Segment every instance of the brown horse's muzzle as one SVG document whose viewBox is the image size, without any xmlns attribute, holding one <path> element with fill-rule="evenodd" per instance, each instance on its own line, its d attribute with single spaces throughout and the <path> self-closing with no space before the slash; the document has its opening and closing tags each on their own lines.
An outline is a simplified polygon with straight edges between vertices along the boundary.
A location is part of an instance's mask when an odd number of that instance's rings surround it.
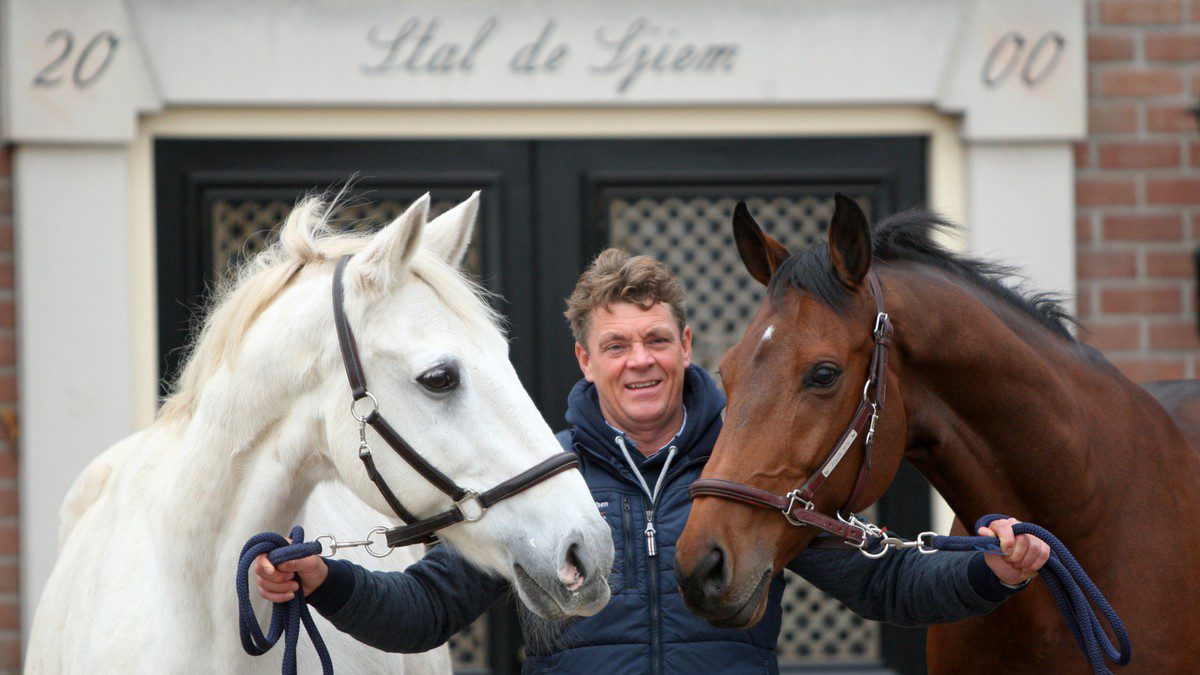
<svg viewBox="0 0 1200 675">
<path fill-rule="evenodd" d="M 719 627 L 748 627 L 761 619 L 773 572 L 772 562 L 769 556 L 753 551 L 737 552 L 732 557 L 719 536 L 705 535 L 692 536 L 692 532 L 703 528 L 693 528 L 690 521 L 676 548 L 675 572 L 684 600 L 691 611 Z"/>
</svg>

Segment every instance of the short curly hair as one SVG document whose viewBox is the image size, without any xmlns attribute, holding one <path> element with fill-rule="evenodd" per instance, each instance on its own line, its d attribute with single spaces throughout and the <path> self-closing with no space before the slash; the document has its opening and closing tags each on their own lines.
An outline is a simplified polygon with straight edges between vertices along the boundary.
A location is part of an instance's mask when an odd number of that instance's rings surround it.
<svg viewBox="0 0 1200 675">
<path fill-rule="evenodd" d="M 633 256 L 617 248 L 608 248 L 599 254 L 581 275 L 572 293 L 568 299 L 565 313 L 576 341 L 585 347 L 593 311 L 616 302 L 625 302 L 648 308 L 657 302 L 663 302 L 668 306 L 682 333 L 687 321 L 686 296 L 677 278 L 664 264 L 648 256 Z"/>
</svg>

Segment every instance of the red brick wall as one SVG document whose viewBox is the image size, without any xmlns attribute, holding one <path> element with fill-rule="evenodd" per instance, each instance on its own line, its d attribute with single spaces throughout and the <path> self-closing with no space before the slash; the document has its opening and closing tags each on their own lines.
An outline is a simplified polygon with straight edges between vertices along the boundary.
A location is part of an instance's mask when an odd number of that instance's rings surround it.
<svg viewBox="0 0 1200 675">
<path fill-rule="evenodd" d="M 1200 135 L 1192 108 L 1200 104 L 1200 0 L 1088 0 L 1089 137 L 1076 147 L 1078 306 L 1082 337 L 1098 347 L 1135 382 L 1161 378 L 1197 377 L 1200 348 L 1197 329 L 1196 271 L 1192 255 L 1200 244 Z"/>
<path fill-rule="evenodd" d="M 0 146 L 0 672 L 18 672 L 20 661 L 19 606 L 18 583 L 19 579 L 17 555 L 19 547 L 17 515 L 18 507 L 16 439 L 17 435 L 16 410 L 17 393 L 16 385 L 14 286 L 14 257 L 12 209 L 12 185 L 11 153 L 9 148 Z"/>
</svg>

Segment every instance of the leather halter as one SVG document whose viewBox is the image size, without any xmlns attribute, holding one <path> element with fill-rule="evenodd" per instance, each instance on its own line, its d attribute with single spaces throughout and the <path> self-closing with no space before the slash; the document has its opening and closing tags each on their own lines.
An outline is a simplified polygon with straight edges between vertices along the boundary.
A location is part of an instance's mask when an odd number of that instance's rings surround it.
<svg viewBox="0 0 1200 675">
<path fill-rule="evenodd" d="M 887 357 L 894 333 L 893 325 L 884 308 L 882 293 L 875 272 L 871 269 L 866 278 L 875 299 L 877 314 L 873 332 L 874 346 L 862 398 L 848 426 L 835 443 L 822 464 L 803 484 L 784 496 L 738 482 L 713 478 L 700 478 L 691 484 L 689 491 L 691 497 L 710 496 L 734 500 L 754 506 L 779 511 L 795 526 L 809 525 L 861 547 L 867 544 L 869 533 L 853 518 L 842 518 L 841 511 L 850 509 L 857 499 L 865 483 L 871 462 L 871 450 L 878 416 L 884 405 L 887 383 Z M 863 459 L 853 490 L 835 518 L 823 514 L 815 510 L 813 498 L 865 430 L 866 434 L 863 440 Z"/>
<path fill-rule="evenodd" d="M 435 541 L 437 531 L 459 522 L 479 520 L 492 505 L 526 490 L 560 473 L 578 466 L 578 458 L 570 452 L 560 452 L 483 492 L 478 492 L 460 486 L 415 451 L 378 411 L 377 402 L 368 390 L 355 339 L 344 311 L 343 273 L 350 256 L 339 259 L 333 278 L 333 304 L 335 324 L 343 362 L 352 392 L 351 412 L 360 425 L 360 442 L 359 454 L 368 475 L 394 512 L 406 525 L 386 530 L 385 535 L 388 547 L 399 547 Z M 366 425 L 370 425 L 396 453 L 428 482 L 453 500 L 452 508 L 420 520 L 403 506 L 377 470 L 366 442 Z M 371 409 L 361 415 L 355 407 L 365 399 L 371 403 Z"/>
</svg>

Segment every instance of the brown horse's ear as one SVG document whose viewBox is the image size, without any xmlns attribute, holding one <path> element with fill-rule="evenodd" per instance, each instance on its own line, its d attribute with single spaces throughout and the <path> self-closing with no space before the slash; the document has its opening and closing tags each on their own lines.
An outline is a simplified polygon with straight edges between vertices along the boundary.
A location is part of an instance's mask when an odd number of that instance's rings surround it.
<svg viewBox="0 0 1200 675">
<path fill-rule="evenodd" d="M 753 278 L 763 285 L 767 285 L 775 272 L 790 254 L 787 248 L 765 233 L 751 215 L 744 202 L 738 202 L 734 209 L 733 222 L 734 238 L 742 261 Z"/>
<path fill-rule="evenodd" d="M 870 266 L 872 255 L 872 243 L 870 227 L 864 213 L 855 201 L 837 192 L 835 196 L 835 211 L 828 231 L 830 260 L 834 271 L 840 280 L 848 287 L 856 288 L 866 276 Z"/>
</svg>

